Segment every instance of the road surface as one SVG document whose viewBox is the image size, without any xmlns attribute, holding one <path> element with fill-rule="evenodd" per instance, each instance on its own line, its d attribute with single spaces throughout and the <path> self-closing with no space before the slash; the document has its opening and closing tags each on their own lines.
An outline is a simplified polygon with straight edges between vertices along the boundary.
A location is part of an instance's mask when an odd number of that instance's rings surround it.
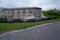
<svg viewBox="0 0 60 40">
<path fill-rule="evenodd" d="M 60 40 L 60 21 L 51 23 L 48 24 L 35 26 L 31 28 L 26 28 L 28 29 L 14 31 L 5 33 L 1 35 L 0 36 L 0 40 Z"/>
</svg>

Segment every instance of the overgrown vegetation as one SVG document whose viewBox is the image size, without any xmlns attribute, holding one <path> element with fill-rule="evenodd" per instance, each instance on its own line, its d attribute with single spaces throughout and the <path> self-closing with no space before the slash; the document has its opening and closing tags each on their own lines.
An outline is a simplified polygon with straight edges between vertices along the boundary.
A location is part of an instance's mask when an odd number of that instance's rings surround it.
<svg viewBox="0 0 60 40">
<path fill-rule="evenodd" d="M 0 18 L 0 23 L 6 23 L 7 22 L 7 18 Z"/>
<path fill-rule="evenodd" d="M 46 17 L 47 15 L 48 19 L 55 19 L 60 17 L 60 10 L 54 9 L 49 9 L 51 10 L 43 11 Z"/>
</svg>

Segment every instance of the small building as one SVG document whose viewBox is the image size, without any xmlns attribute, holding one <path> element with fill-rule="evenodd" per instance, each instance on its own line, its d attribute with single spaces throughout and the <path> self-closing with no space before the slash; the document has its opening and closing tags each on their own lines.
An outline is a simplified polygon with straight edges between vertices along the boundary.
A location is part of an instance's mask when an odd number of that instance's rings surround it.
<svg viewBox="0 0 60 40">
<path fill-rule="evenodd" d="M 42 20 L 43 16 L 44 16 L 42 12 L 42 8 L 34 7 L 27 7 L 25 8 L 2 8 L 1 13 L 4 14 L 5 17 L 7 17 L 7 20 L 10 21 L 33 21 Z"/>
</svg>

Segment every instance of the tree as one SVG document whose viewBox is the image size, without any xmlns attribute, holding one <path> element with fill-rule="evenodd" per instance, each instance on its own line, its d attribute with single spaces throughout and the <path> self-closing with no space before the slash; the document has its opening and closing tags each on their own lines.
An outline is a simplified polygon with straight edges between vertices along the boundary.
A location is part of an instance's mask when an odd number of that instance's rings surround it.
<svg viewBox="0 0 60 40">
<path fill-rule="evenodd" d="M 51 10 L 43 11 L 45 15 L 49 18 L 53 18 L 52 19 L 60 17 L 60 11 L 59 11 L 56 9 L 49 9 Z"/>
</svg>

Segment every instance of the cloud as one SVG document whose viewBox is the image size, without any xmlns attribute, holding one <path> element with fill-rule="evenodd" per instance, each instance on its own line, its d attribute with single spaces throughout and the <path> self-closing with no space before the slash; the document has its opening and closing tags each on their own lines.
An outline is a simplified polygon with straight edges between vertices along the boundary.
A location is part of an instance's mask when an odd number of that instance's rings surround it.
<svg viewBox="0 0 60 40">
<path fill-rule="evenodd" d="M 58 0 L 54 1 L 56 0 L 0 0 L 0 7 L 7 7 L 5 8 L 9 7 L 7 8 L 19 7 L 40 7 L 44 10 L 54 8 L 60 8 L 59 3 L 60 5 L 60 1 Z"/>
</svg>

